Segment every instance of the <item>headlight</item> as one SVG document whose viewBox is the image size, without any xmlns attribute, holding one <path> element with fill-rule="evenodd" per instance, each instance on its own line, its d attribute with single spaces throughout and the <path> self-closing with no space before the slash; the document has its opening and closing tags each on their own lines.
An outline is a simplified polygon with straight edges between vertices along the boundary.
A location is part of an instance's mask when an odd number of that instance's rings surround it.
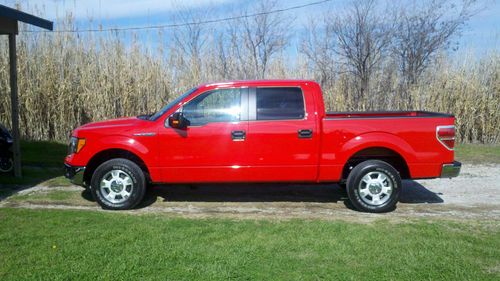
<svg viewBox="0 0 500 281">
<path fill-rule="evenodd" d="M 76 153 L 77 153 L 85 146 L 86 140 L 82 138 L 71 137 L 70 140 L 70 142 L 68 150 L 68 154 L 70 155 Z"/>
</svg>

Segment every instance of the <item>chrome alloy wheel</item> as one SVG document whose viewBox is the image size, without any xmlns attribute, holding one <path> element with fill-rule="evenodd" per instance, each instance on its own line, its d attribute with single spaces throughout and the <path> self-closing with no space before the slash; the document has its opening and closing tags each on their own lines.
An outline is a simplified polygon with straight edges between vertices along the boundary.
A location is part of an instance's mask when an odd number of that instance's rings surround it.
<svg viewBox="0 0 500 281">
<path fill-rule="evenodd" d="M 115 204 L 119 204 L 125 202 L 131 195 L 133 191 L 134 187 L 132 179 L 130 175 L 126 172 L 122 170 L 111 170 L 105 174 L 100 183 L 100 190 L 102 195 L 105 199 L 111 203 Z"/>
<path fill-rule="evenodd" d="M 382 205 L 387 202 L 390 198 L 393 190 L 393 185 L 392 181 L 387 174 L 379 171 L 374 171 L 366 174 L 362 179 L 358 187 L 359 196 L 361 197 L 362 201 L 369 205 L 376 206 Z"/>
</svg>

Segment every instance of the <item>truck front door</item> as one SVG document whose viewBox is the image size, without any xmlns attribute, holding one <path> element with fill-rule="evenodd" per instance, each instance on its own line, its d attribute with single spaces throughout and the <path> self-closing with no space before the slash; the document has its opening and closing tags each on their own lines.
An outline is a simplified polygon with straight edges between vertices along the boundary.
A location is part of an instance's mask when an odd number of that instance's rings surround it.
<svg viewBox="0 0 500 281">
<path fill-rule="evenodd" d="M 232 182 L 244 180 L 243 172 L 241 168 L 245 163 L 246 138 L 248 122 L 248 88 L 225 88 L 211 90 L 201 93 L 182 106 L 178 111 L 182 111 L 183 116 L 190 121 L 190 125 L 184 129 L 177 129 L 166 126 L 160 130 L 159 141 L 159 161 L 163 182 Z"/>
</svg>

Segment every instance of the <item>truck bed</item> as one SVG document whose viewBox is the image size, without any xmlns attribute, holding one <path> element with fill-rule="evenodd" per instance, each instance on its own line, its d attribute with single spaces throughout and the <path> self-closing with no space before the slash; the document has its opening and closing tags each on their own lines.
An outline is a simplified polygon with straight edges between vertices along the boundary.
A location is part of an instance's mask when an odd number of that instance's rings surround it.
<svg viewBox="0 0 500 281">
<path fill-rule="evenodd" d="M 454 159 L 453 151 L 446 148 L 437 138 L 437 126 L 454 126 L 454 115 L 422 111 L 388 111 L 386 112 L 339 112 L 327 113 L 322 123 L 323 134 L 322 143 L 322 155 L 326 155 L 321 163 L 322 170 L 327 170 L 322 173 L 323 177 L 334 175 L 336 181 L 340 175 L 340 170 L 352 155 L 367 147 L 383 147 L 404 156 L 404 160 L 408 165 L 410 178 L 430 178 L 439 177 L 443 163 L 452 163 Z"/>
<path fill-rule="evenodd" d="M 364 112 L 326 112 L 326 118 L 329 119 L 355 118 L 394 118 L 415 117 L 421 118 L 430 117 L 453 117 L 453 115 L 449 114 L 433 112 L 423 111 L 368 111 Z"/>
</svg>

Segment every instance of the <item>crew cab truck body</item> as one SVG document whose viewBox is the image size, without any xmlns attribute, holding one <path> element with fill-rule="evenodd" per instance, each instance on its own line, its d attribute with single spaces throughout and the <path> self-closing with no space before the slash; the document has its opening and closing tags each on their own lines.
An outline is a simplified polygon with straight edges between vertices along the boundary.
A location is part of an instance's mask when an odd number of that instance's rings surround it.
<svg viewBox="0 0 500 281">
<path fill-rule="evenodd" d="M 416 111 L 404 112 L 362 112 L 326 113 L 321 88 L 316 82 L 304 80 L 265 80 L 261 81 L 236 81 L 201 85 L 187 92 L 155 114 L 86 124 L 73 131 L 68 155 L 65 160 L 66 176 L 75 183 L 89 187 L 97 201 L 102 207 L 110 209 L 130 209 L 141 201 L 148 184 L 247 182 L 294 182 L 315 183 L 336 182 L 347 186 L 347 193 L 354 206 L 363 211 L 382 212 L 393 209 L 398 200 L 402 179 L 414 179 L 458 176 L 461 164 L 454 160 L 454 116 L 446 114 Z"/>
</svg>

